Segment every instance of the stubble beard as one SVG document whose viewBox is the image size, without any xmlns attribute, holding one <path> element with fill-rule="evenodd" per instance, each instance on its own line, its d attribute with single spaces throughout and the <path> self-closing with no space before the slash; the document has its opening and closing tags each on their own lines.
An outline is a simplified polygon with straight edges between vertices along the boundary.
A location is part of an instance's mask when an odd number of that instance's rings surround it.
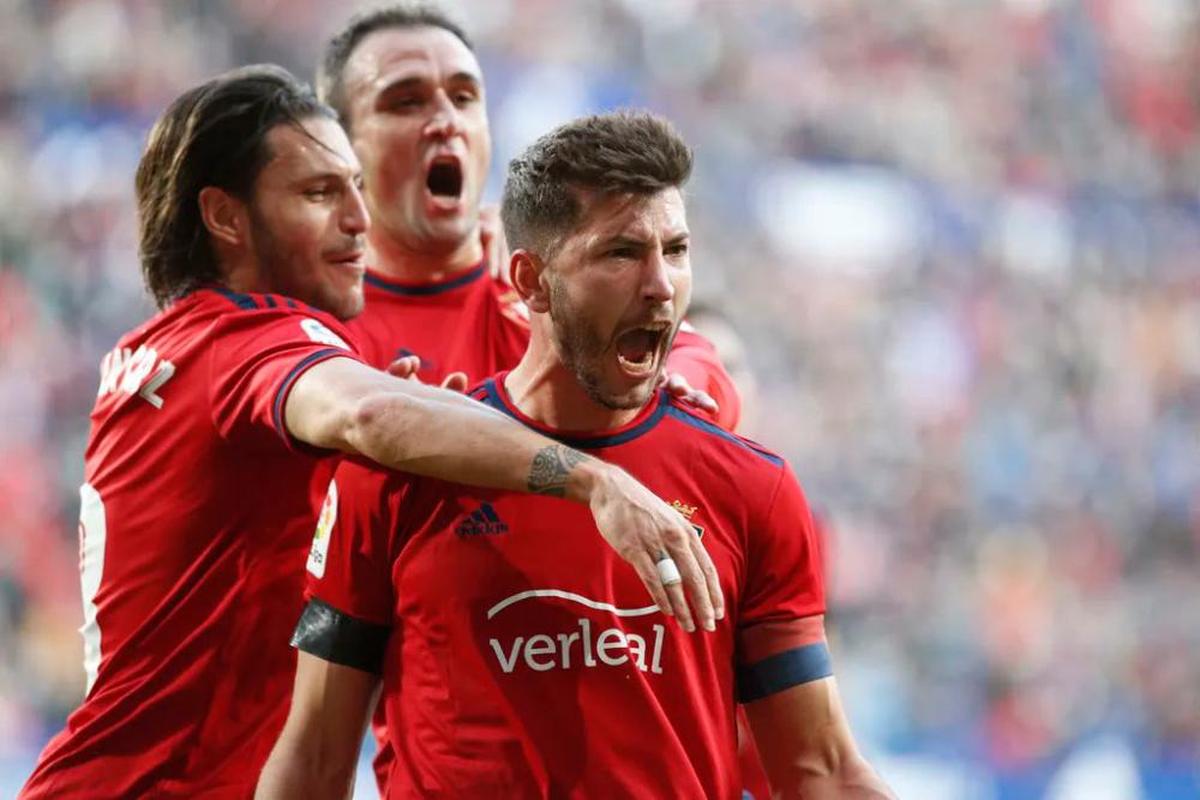
<svg viewBox="0 0 1200 800">
<path fill-rule="evenodd" d="M 605 408 L 612 410 L 627 410 L 641 408 L 649 399 L 650 391 L 635 389 L 619 395 L 605 389 L 602 376 L 603 362 L 608 345 L 571 303 L 564 288 L 559 280 L 551 278 L 549 295 L 550 313 L 556 346 L 564 366 L 574 374 L 578 382 L 590 399 Z"/>
</svg>

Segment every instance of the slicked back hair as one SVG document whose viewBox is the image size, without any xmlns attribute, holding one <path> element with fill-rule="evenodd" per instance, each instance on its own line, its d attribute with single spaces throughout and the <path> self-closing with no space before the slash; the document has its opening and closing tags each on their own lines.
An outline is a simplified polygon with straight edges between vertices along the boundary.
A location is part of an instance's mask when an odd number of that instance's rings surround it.
<svg viewBox="0 0 1200 800">
<path fill-rule="evenodd" d="M 248 201 L 259 173 L 271 157 L 266 139 L 271 130 L 283 123 L 301 128 L 303 122 L 314 117 L 336 118 L 333 111 L 319 102 L 310 88 L 282 67 L 256 64 L 227 72 L 187 91 L 172 103 L 153 126 L 137 170 L 135 183 L 139 223 L 139 247 L 144 283 L 160 308 L 199 286 L 220 280 L 217 258 L 201 216 L 198 193 L 207 186 L 217 187 Z"/>
<path fill-rule="evenodd" d="M 474 47 L 464 30 L 438 7 L 428 3 L 399 3 L 370 10 L 354 16 L 326 45 L 318 68 L 316 80 L 318 96 L 336 111 L 343 126 L 349 131 L 351 127 L 350 100 L 346 93 L 345 74 L 346 65 L 356 49 L 368 35 L 381 30 L 429 27 L 440 28 L 453 34 L 473 53 Z"/>
<path fill-rule="evenodd" d="M 583 209 L 580 190 L 605 195 L 623 194 L 650 195 L 669 188 L 681 188 L 690 177 L 693 161 L 692 151 L 669 122 L 648 112 L 620 111 L 580 118 L 557 128 L 537 140 L 509 163 L 500 214 L 510 249 L 526 249 L 548 259 L 560 239 L 579 223 Z"/>
</svg>

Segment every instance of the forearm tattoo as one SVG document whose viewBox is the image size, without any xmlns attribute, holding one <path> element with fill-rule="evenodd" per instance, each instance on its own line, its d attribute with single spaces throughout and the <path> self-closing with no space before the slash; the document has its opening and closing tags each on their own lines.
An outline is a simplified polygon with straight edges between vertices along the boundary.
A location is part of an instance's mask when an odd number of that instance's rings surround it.
<svg viewBox="0 0 1200 800">
<path fill-rule="evenodd" d="M 528 490 L 533 493 L 561 497 L 565 495 L 568 476 L 573 468 L 586 459 L 586 455 L 562 445 L 550 445 L 537 452 L 532 463 L 528 480 Z"/>
</svg>

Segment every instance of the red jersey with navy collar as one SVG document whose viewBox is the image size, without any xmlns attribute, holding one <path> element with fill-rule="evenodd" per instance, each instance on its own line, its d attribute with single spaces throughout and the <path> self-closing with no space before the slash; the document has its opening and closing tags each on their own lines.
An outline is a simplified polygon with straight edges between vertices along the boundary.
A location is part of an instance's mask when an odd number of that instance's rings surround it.
<svg viewBox="0 0 1200 800">
<path fill-rule="evenodd" d="M 103 361 L 85 461 L 80 526 L 87 698 L 48 745 L 20 798 L 238 798 L 251 796 L 259 773 L 286 717 L 296 661 L 286 639 L 301 611 L 304 563 L 316 513 L 306 488 L 320 457 L 289 438 L 282 415 L 290 388 L 309 367 L 334 357 L 356 357 L 344 341 L 348 333 L 330 316 L 285 297 L 206 288 L 191 293 L 122 338 Z"/>
<path fill-rule="evenodd" d="M 529 343 L 528 312 L 515 290 L 489 274 L 484 264 L 435 282 L 400 282 L 369 270 L 364 281 L 365 310 L 348 325 L 366 362 L 383 369 L 399 357 L 415 355 L 422 359 L 418 376 L 423 382 L 437 384 L 450 372 L 465 372 L 470 386 L 497 372 L 517 366 Z M 720 406 L 714 421 L 729 430 L 735 429 L 740 418 L 741 402 L 734 385 L 718 359 L 713 344 L 685 323 L 678 333 L 667 363 L 667 371 L 683 375 L 692 387 L 708 392 Z"/>
<path fill-rule="evenodd" d="M 386 786 L 390 798 L 740 798 L 743 784 L 738 763 L 735 706 L 830 674 L 823 630 L 824 592 L 816 539 L 803 491 L 781 457 L 710 423 L 661 392 L 626 427 L 601 433 L 564 435 L 526 418 L 508 399 L 501 374 L 472 394 L 529 426 L 623 467 L 688 518 L 716 564 L 728 612 L 714 633 L 685 633 L 654 606 L 635 572 L 602 540 L 586 508 L 560 499 L 474 488 L 391 472 L 348 458 L 337 470 L 308 561 L 310 601 L 293 641 L 318 657 L 383 674 L 382 702 L 395 759 Z"/>
</svg>

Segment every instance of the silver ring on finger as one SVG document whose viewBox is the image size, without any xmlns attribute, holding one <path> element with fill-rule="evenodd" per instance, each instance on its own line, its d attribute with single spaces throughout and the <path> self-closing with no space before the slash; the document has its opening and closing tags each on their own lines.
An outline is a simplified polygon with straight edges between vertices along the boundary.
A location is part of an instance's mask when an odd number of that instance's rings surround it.
<svg viewBox="0 0 1200 800">
<path fill-rule="evenodd" d="M 654 563 L 664 586 L 670 586 L 678 584 L 682 582 L 682 576 L 675 561 L 670 556 L 665 555 Z"/>
</svg>

